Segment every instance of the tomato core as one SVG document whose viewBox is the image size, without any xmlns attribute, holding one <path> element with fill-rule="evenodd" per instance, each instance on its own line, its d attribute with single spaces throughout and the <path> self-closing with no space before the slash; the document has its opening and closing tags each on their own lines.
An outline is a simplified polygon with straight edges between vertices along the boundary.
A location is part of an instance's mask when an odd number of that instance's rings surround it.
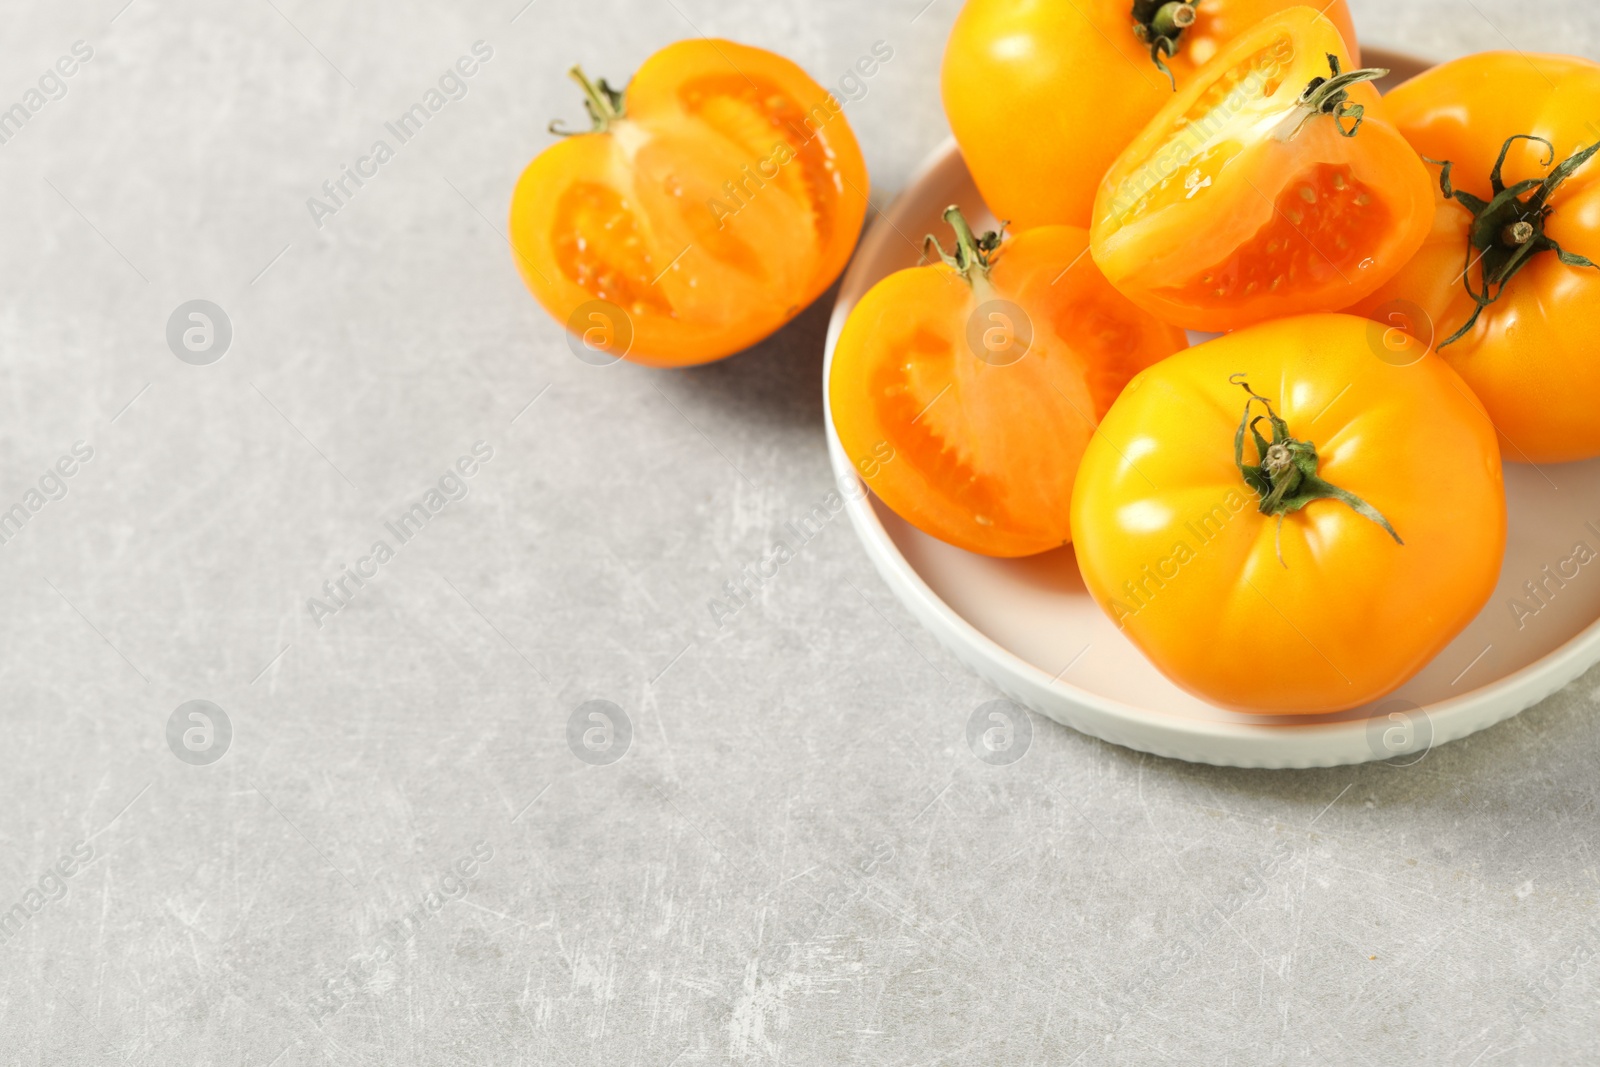
<svg viewBox="0 0 1600 1067">
<path fill-rule="evenodd" d="M 1146 365 L 1138 357 L 1144 339 L 1139 324 L 1117 308 L 1098 301 L 1085 301 L 1061 306 L 1052 317 L 1052 326 L 1058 336 L 1075 338 L 1078 349 L 1090 357 L 1083 377 L 1093 404 L 1094 419 L 1098 424 L 1132 377 Z"/>
</svg>

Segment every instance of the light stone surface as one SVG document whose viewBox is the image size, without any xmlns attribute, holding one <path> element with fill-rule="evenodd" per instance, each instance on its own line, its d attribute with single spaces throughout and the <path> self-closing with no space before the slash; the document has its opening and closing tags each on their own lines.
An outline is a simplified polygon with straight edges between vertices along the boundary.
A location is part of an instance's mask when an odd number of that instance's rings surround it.
<svg viewBox="0 0 1600 1067">
<path fill-rule="evenodd" d="M 937 66 L 957 0 L 858 2 L 274 0 L 6 0 L 0 20 L 0 108 L 17 101 L 79 39 L 94 55 L 0 152 L 0 507 L 12 506 L 79 440 L 94 454 L 1 549 L 0 909 L 43 902 L 0 948 L 0 1064 L 489 1064 L 1576 1064 L 1600 1061 L 1600 871 L 1596 855 L 1600 673 L 1504 725 L 1430 753 L 1421 764 L 1265 774 L 1188 766 L 1113 748 L 1041 720 L 1021 762 L 992 768 L 967 750 L 968 715 L 996 694 L 936 646 L 880 584 L 842 517 L 831 522 L 719 629 L 707 602 L 831 489 L 821 430 L 819 361 L 831 295 L 757 350 L 693 372 L 583 365 L 521 287 L 500 234 L 514 180 L 554 117 L 581 117 L 569 63 L 621 80 L 657 46 L 700 31 L 779 49 L 831 83 L 881 39 L 895 54 L 849 107 L 884 203 L 944 135 Z M 1501 46 L 1600 54 L 1600 16 L 1591 4 L 1495 0 L 1354 0 L 1365 39 L 1442 57 Z M 494 52 L 453 102 L 318 229 L 305 204 L 480 39 Z M 480 440 L 493 450 L 468 487 L 320 628 L 305 604 L 371 544 Z M 233 324 L 232 347 L 208 367 L 179 362 L 164 339 L 172 310 L 197 297 L 217 302 Z M 168 717 L 189 699 L 215 701 L 233 726 L 223 759 L 190 766 L 167 747 Z M 620 762 L 589 766 L 567 745 L 568 716 L 597 698 L 620 706 L 633 735 Z M 93 858 L 64 881 L 46 872 L 76 846 Z M 446 876 L 466 859 L 469 891 Z"/>
</svg>

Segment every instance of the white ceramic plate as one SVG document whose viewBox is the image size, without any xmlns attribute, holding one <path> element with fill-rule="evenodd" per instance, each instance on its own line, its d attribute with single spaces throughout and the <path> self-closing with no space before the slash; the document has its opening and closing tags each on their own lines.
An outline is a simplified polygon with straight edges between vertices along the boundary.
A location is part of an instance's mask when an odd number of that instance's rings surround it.
<svg viewBox="0 0 1600 1067">
<path fill-rule="evenodd" d="M 1099 610 L 1085 590 L 1070 547 L 1022 560 L 997 560 L 968 553 L 920 533 L 866 492 L 848 494 L 847 510 L 870 558 L 895 594 L 948 649 L 1015 701 L 1090 736 L 1162 756 L 1220 765 L 1273 768 L 1328 766 L 1382 759 L 1419 760 L 1431 746 L 1457 739 L 1513 716 L 1560 689 L 1600 659 L 1600 559 L 1577 566 L 1573 551 L 1579 542 L 1600 553 L 1600 461 L 1537 468 L 1513 463 L 1505 468 L 1511 530 L 1497 591 L 1475 621 L 1422 672 L 1392 697 L 1372 706 L 1332 716 L 1251 716 L 1219 709 L 1183 692 L 1155 670 Z M 945 231 L 940 216 L 947 204 L 960 204 L 978 232 L 994 226 L 952 140 L 941 147 L 870 230 L 845 277 L 830 324 L 824 385 L 842 324 L 857 301 L 878 279 L 918 262 L 921 236 Z M 1364 57 L 1368 66 L 1389 66 L 1395 81 L 1425 69 L 1426 62 L 1372 48 Z M 841 485 L 860 485 L 826 411 L 830 456 Z M 1545 583 L 1541 601 L 1529 596 L 1523 583 Z M 1515 611 L 1514 601 L 1537 613 Z"/>
</svg>

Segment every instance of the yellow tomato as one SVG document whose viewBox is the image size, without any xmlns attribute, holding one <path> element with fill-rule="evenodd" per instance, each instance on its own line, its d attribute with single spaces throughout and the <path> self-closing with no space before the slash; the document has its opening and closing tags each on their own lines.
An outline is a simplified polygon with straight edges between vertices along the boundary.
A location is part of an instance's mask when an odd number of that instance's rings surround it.
<svg viewBox="0 0 1600 1067">
<path fill-rule="evenodd" d="M 1450 198 L 1437 186 L 1432 230 L 1419 252 L 1394 279 L 1352 309 L 1432 338 L 1439 352 L 1480 396 L 1501 432 L 1507 459 L 1529 462 L 1563 462 L 1600 456 L 1600 367 L 1592 331 L 1600 316 L 1600 161 L 1591 156 L 1600 137 L 1600 64 L 1577 57 L 1502 52 L 1475 55 L 1432 69 L 1393 90 L 1385 100 L 1385 113 L 1421 154 L 1449 164 Z"/>
<path fill-rule="evenodd" d="M 1498 576 L 1506 538 L 1505 501 L 1495 432 L 1481 405 L 1447 364 L 1410 337 L 1384 338 L 1382 327 L 1351 315 L 1314 315 L 1256 325 L 1178 354 L 1136 375 L 1109 411 L 1083 459 L 1071 507 L 1077 560 L 1089 591 L 1127 637 L 1174 683 L 1223 708 L 1266 713 L 1333 713 L 1374 701 L 1403 684 L 1450 642 L 1487 602 Z"/>
</svg>

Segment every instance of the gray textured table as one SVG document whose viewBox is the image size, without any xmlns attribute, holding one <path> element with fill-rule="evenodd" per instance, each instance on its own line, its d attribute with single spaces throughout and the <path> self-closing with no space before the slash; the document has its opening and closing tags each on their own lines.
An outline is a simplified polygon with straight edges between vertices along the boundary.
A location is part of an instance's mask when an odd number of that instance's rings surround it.
<svg viewBox="0 0 1600 1067">
<path fill-rule="evenodd" d="M 300 0 L 70 0 L 5 6 L 0 108 L 18 101 L 66 56 L 37 113 L 0 147 L 0 508 L 40 497 L 25 527 L 0 546 L 4 738 L 0 777 L 0 1064 L 524 1064 L 1595 1063 L 1600 1057 L 1596 674 L 1512 721 L 1402 768 L 1382 765 L 1307 773 L 1235 773 L 1141 757 L 1041 721 L 1025 759 L 996 769 L 966 750 L 965 720 L 993 692 L 935 646 L 878 582 L 843 519 L 828 525 L 720 629 L 707 604 L 829 489 L 818 386 L 827 299 L 757 351 L 690 373 L 580 364 L 519 284 L 500 233 L 514 176 L 580 102 L 560 72 L 574 60 L 619 80 L 660 44 L 701 30 L 783 50 L 827 82 L 881 39 L 895 54 L 847 110 L 866 147 L 880 204 L 944 135 L 935 71 L 957 0 L 727 4 L 698 0 L 317 4 Z M 1442 56 L 1504 46 L 1600 53 L 1600 15 L 1578 3 L 1359 0 L 1366 39 Z M 492 52 L 449 104 L 330 216 L 305 206 L 480 39 Z M 196 298 L 221 306 L 233 330 L 224 358 L 205 366 L 175 360 L 165 336 L 173 310 Z M 614 701 L 623 759 L 597 766 L 574 757 L 567 722 L 589 700 Z M 433 488 L 447 499 L 425 528 L 402 542 L 384 530 Z M 323 590 L 350 566 L 370 575 L 337 600 Z M 211 700 L 211 732 L 175 708 Z"/>
</svg>

